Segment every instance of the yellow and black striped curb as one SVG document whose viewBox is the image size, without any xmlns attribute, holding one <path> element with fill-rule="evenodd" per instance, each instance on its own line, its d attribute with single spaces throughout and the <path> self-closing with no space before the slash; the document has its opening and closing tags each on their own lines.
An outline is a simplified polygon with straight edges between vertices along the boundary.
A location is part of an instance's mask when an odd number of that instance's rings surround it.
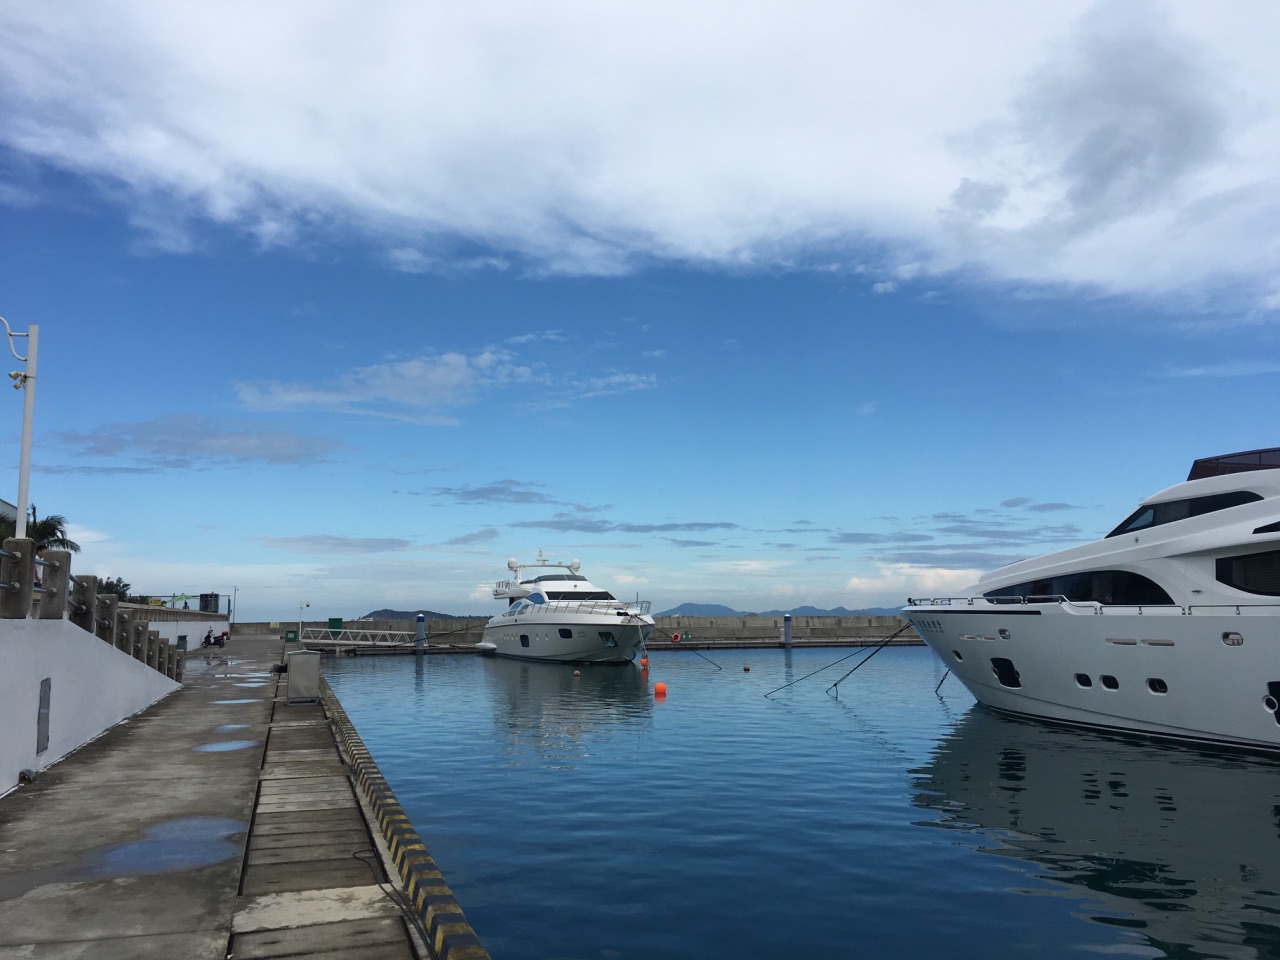
<svg viewBox="0 0 1280 960">
<path fill-rule="evenodd" d="M 435 960 L 490 960 L 490 956 L 474 932 L 432 858 L 354 728 L 328 683 L 322 678 L 322 702 L 327 715 L 335 724 L 350 762 L 379 823 L 410 900 L 422 921 Z"/>
</svg>

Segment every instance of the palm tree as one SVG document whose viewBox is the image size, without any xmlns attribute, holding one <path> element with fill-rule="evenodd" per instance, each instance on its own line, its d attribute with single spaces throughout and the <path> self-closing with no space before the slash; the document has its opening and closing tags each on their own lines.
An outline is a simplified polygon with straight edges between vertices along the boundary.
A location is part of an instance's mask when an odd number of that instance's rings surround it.
<svg viewBox="0 0 1280 960">
<path fill-rule="evenodd" d="M 49 515 L 43 518 L 37 518 L 36 506 L 32 503 L 25 536 L 35 541 L 35 546 L 76 552 L 80 552 L 80 545 L 66 537 L 66 518 L 60 515 Z M 0 538 L 12 538 L 16 531 L 16 521 L 0 517 Z"/>
</svg>

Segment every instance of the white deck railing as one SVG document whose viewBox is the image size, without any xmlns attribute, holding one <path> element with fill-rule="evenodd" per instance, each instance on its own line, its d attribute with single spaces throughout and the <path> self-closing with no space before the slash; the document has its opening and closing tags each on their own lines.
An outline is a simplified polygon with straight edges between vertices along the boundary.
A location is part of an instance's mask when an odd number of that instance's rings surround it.
<svg viewBox="0 0 1280 960">
<path fill-rule="evenodd" d="M 1059 595 L 1023 597 L 972 597 L 908 598 L 907 605 L 921 607 L 963 605 L 969 607 L 983 605 L 993 607 L 993 613 L 1001 607 L 1016 605 L 1036 606 L 1053 603 L 1098 615 L 1127 615 L 1135 612 L 1141 615 L 1259 616 L 1280 615 L 1280 603 L 1223 603 L 1184 605 L 1174 604 L 1105 604 L 1095 601 L 1071 601 Z"/>
</svg>

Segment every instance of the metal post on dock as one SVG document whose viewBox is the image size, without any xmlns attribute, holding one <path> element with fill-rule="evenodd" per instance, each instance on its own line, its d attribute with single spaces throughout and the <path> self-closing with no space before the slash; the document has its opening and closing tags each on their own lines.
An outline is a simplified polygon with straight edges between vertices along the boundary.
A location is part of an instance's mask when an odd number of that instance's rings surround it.
<svg viewBox="0 0 1280 960">
<path fill-rule="evenodd" d="M 792 644 L 792 617 L 790 613 L 785 613 L 783 619 L 783 643 L 786 648 L 790 648 Z"/>
<path fill-rule="evenodd" d="M 425 652 L 425 613 L 418 613 L 416 616 L 416 626 L 415 653 L 420 655 Z"/>
</svg>

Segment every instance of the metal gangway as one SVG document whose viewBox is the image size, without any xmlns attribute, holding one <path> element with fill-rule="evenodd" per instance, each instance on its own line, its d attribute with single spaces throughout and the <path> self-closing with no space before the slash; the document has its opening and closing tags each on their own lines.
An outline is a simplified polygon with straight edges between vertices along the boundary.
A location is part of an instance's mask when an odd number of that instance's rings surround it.
<svg viewBox="0 0 1280 960">
<path fill-rule="evenodd" d="M 317 627 L 304 627 L 300 639 L 300 646 L 304 649 L 337 655 L 343 654 L 412 652 L 416 647 L 416 633 L 406 631 L 345 629 Z M 425 647 L 433 651 L 475 651 L 475 642 L 445 642 L 442 638 L 464 633 L 476 628 L 470 625 L 461 630 L 437 634 L 434 639 L 429 635 L 424 638 Z"/>
<path fill-rule="evenodd" d="M 379 650 L 390 652 L 397 648 L 414 647 L 417 635 L 413 632 L 382 630 L 360 630 L 317 628 L 308 627 L 303 629 L 300 639 L 301 646 L 308 650 L 334 654 L 356 652 L 363 649 L 372 652 Z"/>
</svg>

